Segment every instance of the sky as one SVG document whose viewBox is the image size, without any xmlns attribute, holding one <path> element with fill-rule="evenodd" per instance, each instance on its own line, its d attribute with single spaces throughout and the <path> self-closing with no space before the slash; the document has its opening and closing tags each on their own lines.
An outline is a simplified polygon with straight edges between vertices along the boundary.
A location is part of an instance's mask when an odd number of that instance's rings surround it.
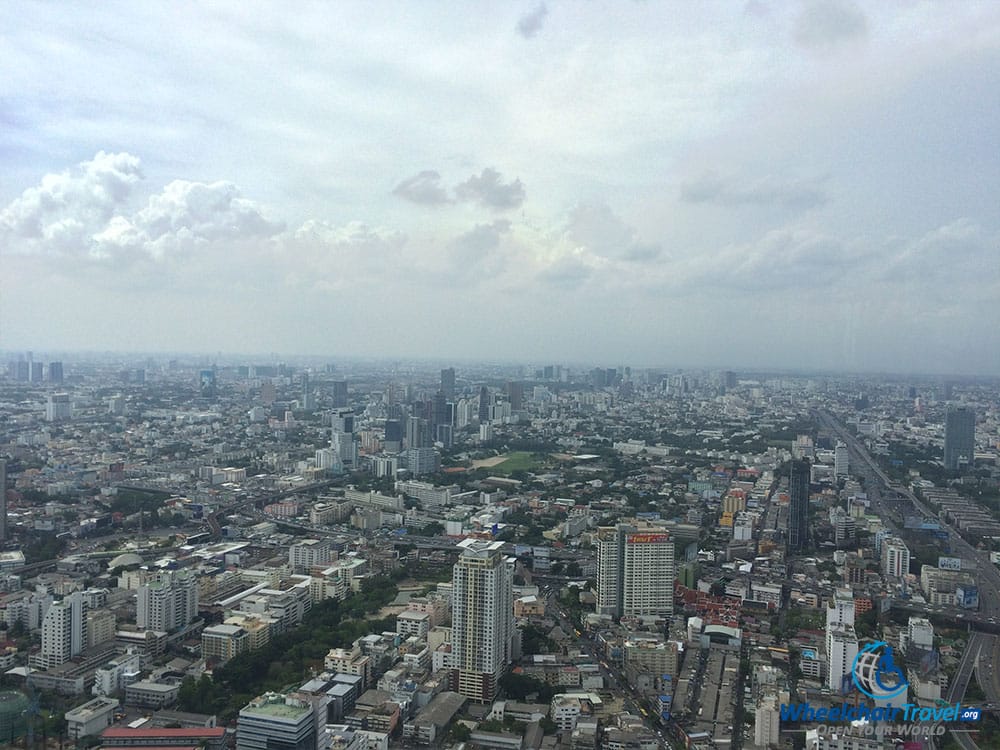
<svg viewBox="0 0 1000 750">
<path fill-rule="evenodd" d="M 0 30 L 0 349 L 243 352 L 681 367 L 690 366 L 1000 374 L 1000 6 L 997 2 L 815 0 L 546 2 L 26 3 L 5 3 L 9 23 Z"/>
</svg>

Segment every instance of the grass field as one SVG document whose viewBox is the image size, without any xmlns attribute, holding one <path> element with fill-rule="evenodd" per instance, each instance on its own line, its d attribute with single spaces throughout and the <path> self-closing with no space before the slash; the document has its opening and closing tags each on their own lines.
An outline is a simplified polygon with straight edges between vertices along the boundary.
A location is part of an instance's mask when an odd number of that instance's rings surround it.
<svg viewBox="0 0 1000 750">
<path fill-rule="evenodd" d="M 504 475 L 508 475 L 513 472 L 521 470 L 528 471 L 533 471 L 543 465 L 543 461 L 536 457 L 533 453 L 525 451 L 515 451 L 505 455 L 505 460 L 489 468 L 490 473 Z"/>
</svg>

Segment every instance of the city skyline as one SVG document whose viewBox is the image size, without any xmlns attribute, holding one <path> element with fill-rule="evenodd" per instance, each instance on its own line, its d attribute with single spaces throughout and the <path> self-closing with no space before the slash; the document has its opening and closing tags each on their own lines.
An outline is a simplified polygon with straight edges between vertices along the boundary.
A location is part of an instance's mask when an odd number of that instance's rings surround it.
<svg viewBox="0 0 1000 750">
<path fill-rule="evenodd" d="M 1000 8 L 990 3 L 897 6 L 829 0 L 793 4 L 488 4 L 471 16 L 454 6 L 305 5 L 293 16 L 279 8 L 23 7 L 0 68 L 0 168 L 0 247 L 5 269 L 0 306 L 0 346 L 5 349 L 337 352 L 460 361 L 474 359 L 628 362 L 637 365 L 1000 375 L 996 196 L 1000 169 L 992 143 L 1000 118 L 993 91 L 1000 87 Z"/>
</svg>

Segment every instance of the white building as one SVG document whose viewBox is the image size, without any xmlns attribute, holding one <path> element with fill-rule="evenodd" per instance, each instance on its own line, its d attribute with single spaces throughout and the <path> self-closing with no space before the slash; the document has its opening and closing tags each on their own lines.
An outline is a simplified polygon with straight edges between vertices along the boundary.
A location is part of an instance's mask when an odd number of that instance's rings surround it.
<svg viewBox="0 0 1000 750">
<path fill-rule="evenodd" d="M 674 586 L 674 544 L 668 532 L 659 527 L 649 526 L 639 527 L 620 523 L 617 527 L 600 529 L 598 538 L 597 614 L 650 616 L 671 614 L 673 610 Z"/>
<path fill-rule="evenodd" d="M 35 664 L 44 669 L 50 669 L 65 663 L 84 649 L 87 641 L 86 634 L 86 617 L 87 609 L 86 602 L 81 592 L 74 592 L 63 599 L 50 605 L 42 623 L 41 652 L 34 657 Z"/>
<path fill-rule="evenodd" d="M 769 694 L 761 697 L 754 713 L 754 744 L 759 748 L 777 747 L 779 743 L 780 717 L 777 695 Z"/>
<path fill-rule="evenodd" d="M 514 627 L 513 612 L 513 566 L 502 554 L 503 543 L 471 539 L 458 543 L 462 553 L 453 568 L 452 634 L 452 648 L 449 661 L 452 672 L 452 689 L 472 701 L 491 702 L 497 693 L 499 679 L 504 675 L 511 658 L 511 645 Z"/>
<path fill-rule="evenodd" d="M 910 552 L 907 546 L 900 538 L 891 537 L 883 541 L 881 552 L 882 571 L 885 576 L 898 579 L 909 574 L 910 564 Z"/>
<path fill-rule="evenodd" d="M 834 475 L 837 479 L 849 477 L 849 450 L 846 443 L 838 441 L 835 448 L 834 465 Z"/>
<path fill-rule="evenodd" d="M 289 563 L 294 573 L 308 571 L 316 567 L 329 565 L 334 559 L 335 554 L 329 539 L 306 539 L 289 546 Z"/>
<path fill-rule="evenodd" d="M 55 393 L 49 395 L 47 399 L 45 417 L 46 421 L 51 422 L 66 420 L 71 419 L 73 414 L 72 403 L 68 394 L 64 393 Z"/>
<path fill-rule="evenodd" d="M 119 706 L 119 700 L 102 697 L 97 697 L 66 712 L 65 717 L 67 724 L 67 734 L 70 739 L 78 740 L 86 736 L 97 736 L 113 723 L 114 712 Z"/>
<path fill-rule="evenodd" d="M 845 677 L 851 674 L 854 660 L 858 653 L 858 640 L 853 626 L 845 625 L 827 630 L 828 658 L 827 686 L 832 690 L 839 693 Z"/>
<path fill-rule="evenodd" d="M 139 587 L 137 594 L 137 608 L 136 621 L 137 627 L 162 632 L 171 632 L 185 626 L 198 615 L 198 589 L 196 577 L 189 573 L 161 573 L 152 581 Z"/>
</svg>

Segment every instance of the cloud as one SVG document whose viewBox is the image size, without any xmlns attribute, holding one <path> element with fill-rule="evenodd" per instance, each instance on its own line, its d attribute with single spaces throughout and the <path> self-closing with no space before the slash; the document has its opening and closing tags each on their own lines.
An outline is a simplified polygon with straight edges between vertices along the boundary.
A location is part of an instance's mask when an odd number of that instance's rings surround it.
<svg viewBox="0 0 1000 750">
<path fill-rule="evenodd" d="M 257 204 L 242 197 L 236 185 L 222 181 L 206 183 L 175 180 L 149 199 L 148 204 L 130 218 L 115 216 L 103 230 L 93 236 L 95 247 L 93 254 L 99 257 L 113 256 L 124 250 L 141 251 L 156 259 L 162 259 L 171 254 L 186 252 L 217 241 L 241 241 L 274 237 L 284 230 L 284 223 L 267 219 Z"/>
<path fill-rule="evenodd" d="M 1000 236 L 991 235 L 978 224 L 968 218 L 963 217 L 936 228 L 916 239 L 903 244 L 883 267 L 881 278 L 887 281 L 934 281 L 937 289 L 944 289 L 942 281 L 947 279 L 950 285 L 969 281 L 982 285 L 1000 280 Z"/>
<path fill-rule="evenodd" d="M 565 230 L 565 235 L 568 241 L 575 246 L 584 248 L 596 255 L 634 262 L 650 261 L 658 257 L 662 251 L 659 245 L 637 242 L 635 230 L 623 222 L 605 203 L 584 203 L 576 206 L 571 212 Z"/>
<path fill-rule="evenodd" d="M 478 203 L 482 206 L 497 210 L 507 210 L 516 208 L 522 204 L 525 198 L 525 190 L 520 178 L 505 184 L 500 173 L 493 168 L 484 168 L 479 176 L 472 175 L 469 179 L 455 187 L 455 195 L 459 200 Z"/>
<path fill-rule="evenodd" d="M 428 205 L 439 205 L 451 202 L 445 189 L 441 184 L 441 175 L 435 170 L 425 170 L 399 183 L 392 191 L 394 195 L 417 204 Z"/>
<path fill-rule="evenodd" d="M 516 28 L 519 34 L 525 38 L 532 38 L 540 31 L 544 24 L 548 11 L 547 7 L 544 3 L 540 3 L 535 9 L 521 16 L 517 23 Z"/>
<path fill-rule="evenodd" d="M 511 222 L 501 219 L 488 224 L 478 224 L 472 229 L 456 238 L 452 243 L 452 247 L 462 259 L 481 259 L 499 246 L 502 236 L 510 232 L 511 228 Z"/>
<path fill-rule="evenodd" d="M 106 222 L 114 212 L 126 202 L 143 176 L 139 158 L 127 153 L 108 153 L 100 150 L 91 160 L 82 162 L 74 169 L 44 176 L 40 184 L 27 190 L 0 212 L 0 232 L 14 238 L 32 240 L 46 248 L 68 250 L 79 243 L 86 234 L 86 230 Z"/>
<path fill-rule="evenodd" d="M 734 180 L 725 180 L 712 172 L 706 172 L 702 177 L 681 184 L 680 199 L 689 203 L 708 203 L 726 207 L 753 206 L 778 206 L 791 210 L 803 210 L 822 205 L 827 202 L 827 195 L 817 182 L 797 180 L 782 181 L 770 176 L 747 184 L 741 184 Z"/>
<path fill-rule="evenodd" d="M 409 239 L 403 232 L 371 226 L 361 221 L 354 221 L 341 225 L 319 220 L 308 220 L 280 243 L 281 255 L 277 262 L 286 269 L 285 280 L 289 286 L 306 288 L 321 292 L 341 291 L 361 282 L 384 283 L 388 270 L 406 273 L 414 271 L 403 251 Z"/>
<path fill-rule="evenodd" d="M 572 254 L 561 257 L 540 271 L 537 278 L 544 283 L 559 287 L 574 288 L 579 286 L 591 276 L 593 269 L 580 254 Z"/>
<path fill-rule="evenodd" d="M 868 22 L 862 10 L 854 3 L 849 0 L 813 0 L 805 6 L 796 21 L 794 32 L 794 40 L 802 47 L 819 50 L 829 50 L 843 43 L 864 37 L 867 32 Z"/>
</svg>

